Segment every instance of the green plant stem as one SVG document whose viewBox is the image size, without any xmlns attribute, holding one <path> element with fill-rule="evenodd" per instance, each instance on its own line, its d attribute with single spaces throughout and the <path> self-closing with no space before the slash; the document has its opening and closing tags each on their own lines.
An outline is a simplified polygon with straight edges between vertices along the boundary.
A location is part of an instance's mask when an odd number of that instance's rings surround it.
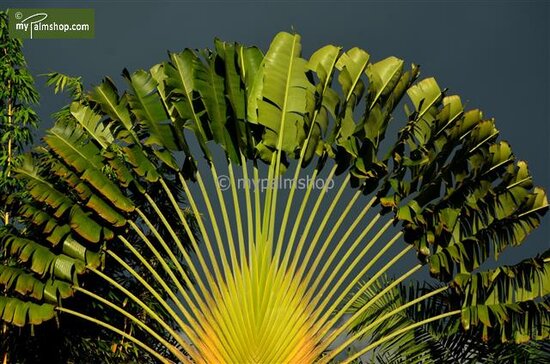
<svg viewBox="0 0 550 364">
<path fill-rule="evenodd" d="M 218 249 L 220 253 L 224 276 L 222 276 L 218 265 L 216 256 L 213 250 L 213 246 L 210 240 L 202 217 L 199 212 L 195 199 L 188 186 L 184 178 L 180 175 L 180 181 L 193 211 L 197 217 L 197 221 L 200 230 L 204 237 L 206 247 L 215 271 L 216 279 L 220 283 L 218 287 L 214 287 L 215 301 L 209 305 L 213 309 L 217 308 L 215 302 L 221 300 L 221 297 L 229 295 L 228 286 L 221 283 L 226 281 L 232 277 L 229 267 L 223 241 L 213 208 L 201 175 L 197 172 L 197 180 L 202 196 L 207 208 L 209 216 L 211 220 Z M 223 333 L 232 332 L 236 324 L 240 318 L 234 316 L 232 317 L 220 316 L 215 309 L 212 313 L 216 316 L 216 322 L 212 324 L 215 327 L 222 327 L 226 330 L 218 330 L 219 333 Z M 239 336 L 234 333 L 231 335 L 222 335 L 219 337 L 225 341 L 223 348 L 226 352 L 225 357 L 237 357 L 235 352 L 230 353 L 226 350 L 232 350 L 234 346 L 227 344 Z M 222 293 L 220 289 L 224 290 Z"/>
<path fill-rule="evenodd" d="M 167 358 L 138 339 L 115 327 L 109 324 L 90 316 L 80 313 L 76 311 L 61 307 L 56 307 L 57 311 L 69 314 L 80 318 L 96 324 L 112 331 L 118 334 L 131 341 L 140 347 L 148 352 L 156 358 L 161 362 L 167 364 L 176 364 Z"/>
<path fill-rule="evenodd" d="M 221 229 L 218 224 L 217 217 L 214 212 L 214 210 L 200 172 L 197 172 L 196 176 L 198 185 L 200 190 L 212 225 L 215 238 L 216 238 L 217 246 L 221 261 L 224 275 L 223 278 L 227 279 L 231 275 L 229 263 L 227 259 L 227 254 L 224 245 L 224 241 L 221 236 Z M 190 202 L 195 199 L 190 194 L 188 198 Z M 196 202 L 191 205 L 196 207 Z"/>
<path fill-rule="evenodd" d="M 194 215 L 197 221 L 201 235 L 204 241 L 204 244 L 214 271 L 215 280 L 218 282 L 222 282 L 223 277 L 220 270 L 216 255 L 213 250 L 213 245 L 211 241 L 204 223 L 202 216 L 199 211 L 196 203 L 187 183 L 181 174 L 182 173 L 178 173 L 178 178 L 183 188 L 189 202 Z"/>
<path fill-rule="evenodd" d="M 383 296 L 392 289 L 418 271 L 423 266 L 419 264 L 414 267 L 396 279 L 383 290 L 380 292 L 364 306 L 347 319 L 346 323 L 342 325 L 332 332 L 330 335 L 329 341 L 333 342 L 337 337 L 348 329 L 356 319 L 381 297 Z M 357 294 L 352 297 L 336 315 L 340 318 L 357 299 L 357 297 L 364 293 L 381 275 L 381 274 L 375 276 L 362 287 L 358 290 Z"/>
<path fill-rule="evenodd" d="M 336 164 L 332 169 L 328 176 L 324 186 L 319 195 L 310 215 L 297 246 L 296 251 L 294 254 L 294 258 L 289 269 L 292 272 L 296 272 L 296 268 L 298 264 L 304 245 L 307 239 L 307 236 L 312 226 L 318 211 L 326 194 L 329 184 L 336 170 Z M 292 233 L 289 244 L 289 247 L 287 251 L 290 255 L 290 249 L 292 246 L 301 222 L 298 218 L 295 224 L 295 228 Z M 339 197 L 343 192 L 343 186 L 347 185 L 350 175 L 348 174 L 344 180 L 338 193 Z"/>
<path fill-rule="evenodd" d="M 345 359 L 342 363 L 343 364 L 351 363 L 356 359 L 373 349 L 387 341 L 406 332 L 414 329 L 423 325 L 448 317 L 456 315 L 461 313 L 461 310 L 455 310 L 445 313 L 441 314 L 408 326 L 404 328 L 397 330 L 391 334 L 386 336 L 364 348 L 356 353 Z"/>
<path fill-rule="evenodd" d="M 147 289 L 170 315 L 170 316 L 189 337 L 193 337 L 193 333 L 190 327 L 184 323 L 179 316 L 158 292 L 121 258 L 112 251 L 106 251 L 112 257 Z M 132 252 L 149 271 L 170 297 L 174 303 L 185 316 L 186 311 L 184 307 L 183 307 L 176 296 L 160 276 L 141 254 L 140 255 L 130 243 L 124 242 L 124 238 L 121 239 Z M 178 335 L 171 333 L 178 342 L 186 351 L 190 352 L 187 347 L 187 343 Z M 159 322 L 163 326 L 163 322 Z M 170 329 L 164 328 L 168 331 Z"/>
<path fill-rule="evenodd" d="M 160 322 L 158 323 L 164 322 L 156 312 L 155 312 L 146 304 L 139 298 L 132 293 L 126 288 L 104 273 L 98 270 L 90 268 L 90 271 L 94 273 L 104 280 L 112 286 L 120 291 L 124 294 L 143 309 L 150 317 Z M 200 326 L 194 326 L 192 321 L 189 326 L 185 325 L 181 328 L 185 334 L 189 335 L 192 340 L 194 338 L 194 334 L 190 327 L 192 327 L 196 330 Z M 130 267 L 131 271 L 129 273 L 139 281 L 143 286 L 149 290 L 150 286 L 145 280 L 134 271 Z M 128 265 L 126 264 L 123 266 L 127 269 Z M 151 288 L 151 292 L 153 295 L 154 290 Z M 162 298 L 158 295 L 157 300 Z M 199 323 L 194 323 L 197 325 Z"/>
<path fill-rule="evenodd" d="M 233 275 L 241 269 L 235 250 L 235 245 L 232 233 L 231 225 L 227 209 L 226 201 L 220 188 L 216 188 L 218 201 L 222 214 L 222 218 L 227 238 L 227 242 L 229 246 L 229 253 L 231 261 L 232 274 L 226 276 L 227 290 L 233 295 L 238 295 L 242 293 L 237 290 Z M 230 324 L 228 328 L 237 330 L 237 332 L 232 331 L 232 340 L 240 340 L 239 348 L 245 348 L 252 338 L 246 335 L 239 335 L 238 332 L 250 332 L 246 330 L 247 324 L 241 312 L 236 312 L 230 319 Z M 234 202 L 237 197 L 234 185 L 234 176 L 232 172 L 231 162 L 229 162 L 230 178 L 230 187 L 233 192 Z M 215 185 L 219 180 L 217 171 L 214 163 L 211 163 L 211 176 Z M 236 210 L 234 215 L 239 222 L 236 224 L 240 225 L 240 211 Z M 244 249 L 244 242 L 240 243 L 242 240 L 242 227 L 239 227 L 241 233 L 239 236 L 239 243 Z M 244 357 L 244 353 L 239 353 L 239 357 Z M 203 196 L 206 200 L 207 195 Z"/>
<path fill-rule="evenodd" d="M 329 357 L 334 357 L 343 351 L 350 345 L 354 342 L 358 340 L 370 330 L 378 325 L 384 321 L 404 310 L 416 304 L 442 292 L 448 289 L 448 286 L 445 286 L 438 289 L 434 290 L 411 301 L 406 303 L 395 309 L 379 317 L 371 323 L 362 328 L 352 335 L 329 354 Z M 379 294 L 366 304 L 367 308 L 371 306 L 372 302 L 376 302 L 376 297 L 380 297 L 383 296 L 382 292 Z M 354 315 L 355 319 L 360 315 Z M 352 318 L 347 322 L 353 322 Z M 366 309 L 361 312 L 364 313 Z M 394 286 L 389 289 L 393 289 Z M 388 290 L 384 294 L 390 291 Z"/>
<path fill-rule="evenodd" d="M 185 283 L 189 288 L 194 297 L 199 301 L 197 302 L 202 302 L 195 288 L 193 283 L 183 268 L 179 261 L 161 235 L 143 212 L 138 208 L 136 210 L 141 218 L 153 233 L 160 243 L 173 262 L 176 268 L 179 272 Z M 175 283 L 188 304 L 189 304 L 193 311 L 196 311 L 196 306 L 195 304 L 188 294 L 186 289 L 182 286 L 178 279 L 174 279 L 174 283 Z M 164 224 L 168 224 L 168 223 L 162 214 L 159 215 Z M 159 214 L 160 210 L 155 206 Z"/>
<path fill-rule="evenodd" d="M 233 163 L 229 163 L 228 168 L 229 173 L 230 181 L 231 194 L 234 208 L 233 211 L 235 217 L 235 221 L 237 230 L 237 237 L 239 249 L 239 260 L 241 271 L 244 269 L 243 265 L 246 261 L 246 250 L 244 236 L 242 216 L 241 211 L 240 204 L 237 191 L 238 187 L 236 183 L 236 180 L 233 167 Z M 243 168 L 246 168 L 246 165 L 243 165 Z"/>
<path fill-rule="evenodd" d="M 157 340 L 171 352 L 176 357 L 183 362 L 189 362 L 188 358 L 183 355 L 179 350 L 167 341 L 154 330 L 144 322 L 112 302 L 96 294 L 81 287 L 74 287 L 75 291 L 80 292 L 105 305 L 118 312 L 138 325 L 143 330 Z M 188 353 L 192 352 L 192 348 L 183 341 L 177 339 L 182 337 L 176 333 L 168 324 L 161 319 L 158 315 L 154 314 L 152 318 L 158 322 L 178 343 L 186 345 L 183 347 Z"/>
<path fill-rule="evenodd" d="M 229 165 L 229 172 L 234 211 L 233 212 L 236 220 L 238 241 L 239 243 L 239 264 L 235 269 L 240 269 L 240 274 L 246 274 L 244 273 L 248 267 L 247 262 L 246 251 L 243 227 L 242 224 L 243 224 L 240 205 L 237 191 L 238 187 L 236 181 L 232 162 Z M 248 343 L 252 342 L 254 338 L 250 336 L 253 326 L 254 321 L 250 316 L 248 311 L 243 314 L 239 315 L 242 332 L 244 332 L 243 339 Z M 235 290 L 234 294 L 247 295 L 242 292 L 238 292 Z M 253 225 L 250 219 L 247 225 L 251 227 Z M 232 282 L 234 287 L 237 282 Z M 246 163 L 242 167 L 246 169 Z M 241 152 L 241 161 L 243 156 Z M 246 348 L 246 345 L 242 346 Z"/>
<path fill-rule="evenodd" d="M 311 277 L 329 245 L 344 221 L 347 217 L 355 203 L 361 194 L 361 191 L 357 191 L 339 216 L 336 222 L 331 227 L 330 232 L 326 239 L 321 246 L 313 265 L 309 267 L 309 262 L 313 253 L 319 242 L 319 240 L 329 221 L 333 214 L 333 212 L 339 201 L 344 189 L 342 187 L 326 212 L 324 217 L 311 242 L 301 265 L 299 272 L 296 276 L 301 282 L 304 273 L 306 269 L 310 271 L 307 277 L 311 278 Z M 308 278 L 303 280 L 304 284 L 308 284 L 309 282 Z M 342 185 L 348 187 L 344 184 Z"/>
<path fill-rule="evenodd" d="M 310 292 L 315 292 L 322 279 L 325 282 L 318 296 L 319 297 L 323 294 L 335 275 L 337 275 L 363 239 L 371 230 L 381 216 L 380 214 L 375 215 L 371 220 L 367 226 L 348 249 L 335 268 L 331 270 L 331 274 L 329 279 L 325 279 L 325 275 L 329 269 L 332 263 L 336 258 L 344 246 L 344 244 L 349 238 L 352 232 L 355 230 L 359 223 L 370 209 L 376 198 L 373 197 L 349 228 L 337 244 L 326 261 L 323 262 L 321 271 L 317 275 L 317 277 L 310 287 Z M 317 258 L 313 265 L 314 266 L 320 265 L 321 256 Z M 313 271 L 308 274 L 305 280 L 309 282 Z M 369 247 L 367 246 L 362 250 L 365 250 Z"/>
<path fill-rule="evenodd" d="M 174 284 L 179 291 L 185 290 L 183 286 L 173 271 L 167 263 L 165 258 L 162 256 L 158 250 L 137 225 L 134 221 L 129 221 L 130 227 L 134 230 L 160 263 L 164 270 L 169 276 Z M 180 300 L 173 301 L 183 313 L 185 310 Z M 121 239 L 122 242 L 129 247 L 132 245 L 125 239 Z M 160 241 L 161 244 L 165 250 L 169 249 L 164 241 Z"/>
<path fill-rule="evenodd" d="M 297 183 L 302 170 L 302 166 L 304 159 L 319 113 L 319 109 L 315 108 L 307 137 L 300 151 L 300 155 L 294 176 L 293 182 L 287 201 L 282 221 L 275 253 L 274 256 L 277 263 L 279 262 L 282 247 L 285 236 L 287 226 L 292 204 L 293 204 Z M 325 93 L 331 82 L 331 77 L 326 77 L 320 96 L 319 104 L 321 104 Z M 330 67 L 329 74 L 331 74 L 335 67 L 338 57 L 335 57 Z M 312 179 L 314 182 L 320 169 L 315 168 L 312 174 Z"/>
<path fill-rule="evenodd" d="M 338 202 L 346 184 L 343 184 L 328 210 L 327 210 L 318 230 L 310 244 L 299 270 L 294 276 L 290 275 L 285 275 L 283 270 L 279 276 L 282 279 L 292 279 L 297 281 L 303 287 L 307 287 L 309 283 L 308 279 L 302 279 L 303 274 L 306 269 L 310 272 L 307 277 L 311 278 L 319 261 L 317 258 L 312 266 L 309 265 L 309 261 L 312 254 L 319 241 L 319 239 L 326 226 L 329 219 L 332 215 L 332 213 Z M 322 246 L 320 251 L 318 257 L 322 256 L 336 232 L 347 216 L 356 200 L 361 195 L 359 190 L 353 197 L 342 214 L 334 225 L 329 235 Z M 280 302 L 288 298 L 294 300 L 296 295 L 303 295 L 303 290 L 297 288 L 288 290 L 287 294 L 281 296 L 272 304 L 276 307 L 282 303 Z M 270 327 L 277 325 L 269 316 L 266 320 L 269 324 L 265 329 L 265 333 L 272 333 L 275 329 L 274 337 L 284 328 L 279 326 L 274 328 Z M 294 327 L 297 331 L 300 327 L 304 320 L 297 318 L 300 323 Z M 291 282 L 275 283 L 276 285 L 289 286 Z M 308 300 L 308 296 L 302 298 Z M 296 315 L 300 314 L 296 311 Z"/>
<path fill-rule="evenodd" d="M 219 231 L 219 227 L 216 221 L 211 202 L 209 198 L 200 173 L 197 172 L 197 181 L 211 220 L 218 249 L 220 253 L 225 276 L 222 276 L 218 265 L 216 256 L 213 250 L 213 246 L 210 240 L 202 217 L 199 211 L 195 200 L 184 178 L 179 173 L 179 178 L 185 193 L 193 211 L 197 218 L 197 222 L 200 230 L 204 238 L 206 247 L 213 265 L 217 281 L 220 282 L 219 286 L 214 286 L 214 282 L 212 282 L 215 299 L 207 306 L 215 310 L 216 305 L 215 302 L 221 300 L 221 296 L 229 295 L 227 285 L 220 284 L 231 278 L 227 257 L 223 246 L 224 242 Z M 242 318 L 238 317 L 223 317 L 218 315 L 215 311 L 210 311 L 217 316 L 216 322 L 211 323 L 215 327 L 219 327 L 223 326 L 226 330 L 219 330 L 218 332 L 222 332 L 232 331 L 236 322 Z M 224 350 L 231 350 L 233 346 L 226 344 L 239 335 L 234 334 L 230 337 L 222 335 L 222 337 L 226 342 L 224 346 Z M 227 354 L 232 357 L 235 357 L 235 353 Z M 224 292 L 220 291 L 223 288 Z M 203 293 L 207 294 L 207 291 Z"/>
<path fill-rule="evenodd" d="M 405 255 L 408 251 L 412 250 L 412 246 L 408 246 L 396 255 L 375 274 L 355 293 L 351 299 L 347 300 L 345 304 L 334 313 L 340 302 L 344 302 L 343 298 L 347 296 L 350 290 L 358 284 L 360 280 L 371 267 L 374 263 L 375 259 L 368 264 L 353 280 L 335 301 L 322 318 L 318 321 L 318 325 L 322 325 L 326 327 L 321 331 L 323 336 L 327 333 L 347 311 L 349 308 L 358 298 L 364 292 L 383 274 Z M 423 266 L 419 264 L 404 274 L 396 281 L 403 280 L 410 275 L 420 269 Z M 340 327 L 331 333 L 330 337 L 335 338 L 345 330 L 341 327 Z M 331 319 L 325 326 L 329 315 L 333 315 Z"/>
<path fill-rule="evenodd" d="M 382 256 L 398 241 L 402 234 L 401 232 L 395 234 L 393 238 L 381 248 L 378 252 L 362 269 L 340 294 L 334 298 L 340 287 L 374 245 L 392 224 L 391 219 L 380 229 L 355 258 L 351 264 L 349 264 L 345 272 L 341 274 L 337 282 L 331 286 L 329 293 L 325 294 L 325 292 L 332 283 L 332 281 L 340 271 L 334 270 L 320 290 L 314 294 L 317 294 L 313 302 L 317 302 L 322 297 L 323 299 L 312 316 L 316 319 L 321 315 L 324 314 L 323 322 L 328 319 L 328 315 L 334 311 L 337 306 L 336 302 L 344 300 L 349 293 Z M 332 306 L 325 312 L 323 312 L 332 299 L 334 299 Z M 410 248 L 406 247 L 397 257 L 404 255 Z M 356 241 L 361 241 L 363 237 L 359 236 Z M 389 262 L 384 268 L 389 269 Z M 397 261 L 395 257 L 392 261 Z"/>
<path fill-rule="evenodd" d="M 227 207 L 223 193 L 220 188 L 215 188 L 216 193 L 222 216 L 222 219 L 226 233 L 227 241 L 229 248 L 229 255 L 231 262 L 231 266 L 227 266 L 236 269 L 238 266 L 238 262 L 235 250 L 235 245 L 230 220 L 227 211 Z M 211 167 L 210 169 L 212 177 L 214 184 L 219 180 L 217 170 L 214 163 L 211 163 Z M 205 199 L 206 199 L 208 195 L 204 195 Z M 227 280 L 231 276 L 226 276 Z M 230 161 L 228 165 L 231 165 Z"/>
<path fill-rule="evenodd" d="M 251 262 L 250 260 L 252 256 L 252 250 L 254 243 L 254 218 L 252 206 L 252 200 L 249 183 L 250 179 L 248 172 L 248 166 L 244 154 L 241 153 L 241 164 L 242 166 L 245 192 L 245 200 L 247 221 L 248 251 L 248 265 L 250 266 Z"/>
<path fill-rule="evenodd" d="M 171 276 L 172 279 L 187 303 L 188 303 L 196 318 L 207 312 L 207 310 L 212 307 L 203 303 L 199 306 L 203 309 L 199 310 L 194 302 L 176 277 Z M 142 219 L 152 232 L 163 247 L 172 260 L 177 262 L 177 259 L 158 231 L 141 210 L 137 209 L 136 210 Z M 199 297 L 196 288 L 183 269 L 182 267 L 180 273 L 191 291 L 195 298 Z M 190 321 L 196 320 L 185 310 L 186 316 Z M 146 237 L 142 234 L 139 236 L 146 242 Z M 160 260 L 161 264 L 166 264 L 162 258 Z M 217 322 L 210 321 L 212 324 L 217 325 Z M 204 295 L 208 294 L 208 291 L 204 291 Z M 170 274 L 171 270 L 169 269 L 166 271 Z M 138 227 L 133 224 L 135 230 Z M 196 333 L 200 336 L 200 332 Z M 202 300 L 197 302 L 203 302 Z"/>
<path fill-rule="evenodd" d="M 208 267 L 195 236 L 174 196 L 166 183 L 162 178 L 160 182 L 173 207 L 184 227 L 185 231 L 191 242 L 192 247 L 199 262 L 201 268 L 212 291 L 214 292 L 218 292 L 217 287 L 212 277 L 212 273 Z M 188 265 L 191 267 L 193 275 L 199 286 L 205 293 L 206 298 L 209 303 L 211 300 L 211 296 L 206 294 L 207 292 L 204 288 L 204 284 L 202 278 L 194 268 L 195 264 L 190 264 L 191 260 L 183 246 L 180 243 L 178 246 Z"/>
</svg>

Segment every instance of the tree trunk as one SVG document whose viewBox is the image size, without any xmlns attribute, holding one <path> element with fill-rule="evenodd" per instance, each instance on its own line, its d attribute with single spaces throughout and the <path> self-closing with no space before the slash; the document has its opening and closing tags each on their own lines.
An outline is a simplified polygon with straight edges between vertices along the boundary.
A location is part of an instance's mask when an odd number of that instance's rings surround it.
<svg viewBox="0 0 550 364">
<path fill-rule="evenodd" d="M 9 179 L 11 173 L 12 153 L 12 138 L 11 133 L 8 141 L 8 145 L 7 149 L 8 154 L 7 158 L 6 173 L 7 178 Z M 12 123 L 12 112 L 13 112 L 12 108 L 11 85 L 11 81 L 8 81 L 8 132 L 10 132 L 10 128 Z M 4 216 L 4 224 L 8 226 L 10 219 L 8 211 L 5 211 Z"/>
</svg>

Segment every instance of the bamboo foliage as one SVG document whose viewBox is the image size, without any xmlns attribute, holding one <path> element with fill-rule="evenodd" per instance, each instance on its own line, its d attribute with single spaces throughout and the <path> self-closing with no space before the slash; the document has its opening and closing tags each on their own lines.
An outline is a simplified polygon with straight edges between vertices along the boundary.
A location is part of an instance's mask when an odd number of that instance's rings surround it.
<svg viewBox="0 0 550 364">
<path fill-rule="evenodd" d="M 26 62 L 22 52 L 23 47 L 21 40 L 10 37 L 8 29 L 8 14 L 4 11 L 0 11 L 0 77 L 2 81 L 0 88 L 0 188 L 2 192 L 0 196 L 0 212 L 2 216 L 2 226 L 9 225 L 13 211 L 9 210 L 9 205 L 5 203 L 5 196 L 22 189 L 12 175 L 13 165 L 24 151 L 26 146 L 32 143 L 32 134 L 38 123 L 38 117 L 32 106 L 38 103 L 39 97 L 34 85 L 34 80 L 27 68 Z"/>
<path fill-rule="evenodd" d="M 308 59 L 302 58 L 299 34 L 278 33 L 265 56 L 256 48 L 216 40 L 214 50 L 171 53 L 168 60 L 146 71 L 122 72 L 129 89 L 120 93 L 108 77 L 69 109 L 70 117 L 60 119 L 44 138 L 45 146 L 35 150 L 15 172 L 26 183 L 33 200 L 19 204 L 19 212 L 29 228 L 14 228 L 1 238 L 5 251 L 19 260 L 18 268 L 1 267 L 0 280 L 9 294 L 0 304 L 3 320 L 20 326 L 39 323 L 62 313 L 92 321 L 123 336 L 162 362 L 271 363 L 349 362 L 378 347 L 431 322 L 461 317 L 465 329 L 482 325 L 508 333 L 501 339 L 544 339 L 548 337 L 548 306 L 539 300 L 548 294 L 549 274 L 522 269 L 523 285 L 499 277 L 514 269 L 480 273 L 483 263 L 509 246 L 518 246 L 538 224 L 548 205 L 544 191 L 533 184 L 525 162 L 516 160 L 508 144 L 499 140 L 493 119 L 485 119 L 479 110 L 465 111 L 459 97 L 445 94 L 432 77 L 418 81 L 419 68 L 392 57 L 373 63 L 369 54 L 357 47 L 346 51 L 331 45 L 319 49 Z M 444 284 L 440 290 L 454 292 L 455 301 L 446 310 L 377 337 L 346 358 L 348 345 L 370 334 L 370 327 L 357 328 L 357 321 L 375 305 L 385 301 L 393 289 L 425 267 Z M 64 304 L 75 294 L 85 295 L 136 324 L 138 332 L 127 332 L 100 318 L 92 317 Z M 158 301 L 156 310 L 147 305 L 119 280 L 103 273 L 104 264 L 117 264 Z M 96 275 L 126 296 L 132 305 L 126 308 L 79 283 L 84 273 Z M 383 288 L 373 291 L 384 273 L 409 261 L 416 253 L 416 262 Z M 392 112 L 404 102 L 407 116 L 393 140 L 384 141 L 391 124 L 401 119 Z M 297 181 L 301 177 L 324 178 L 324 187 L 299 189 Z M 436 291 L 400 304 L 387 318 L 440 292 Z M 288 192 L 272 182 L 282 176 L 294 177 Z M 135 265 L 121 259 L 120 248 L 132 254 Z M 263 177 L 271 181 L 264 192 L 258 188 Z M 227 192 L 218 184 L 221 176 L 228 178 Z M 255 183 L 241 185 L 239 178 Z M 373 296 L 359 304 L 369 291 Z M 195 157 L 199 148 L 205 159 Z"/>
</svg>

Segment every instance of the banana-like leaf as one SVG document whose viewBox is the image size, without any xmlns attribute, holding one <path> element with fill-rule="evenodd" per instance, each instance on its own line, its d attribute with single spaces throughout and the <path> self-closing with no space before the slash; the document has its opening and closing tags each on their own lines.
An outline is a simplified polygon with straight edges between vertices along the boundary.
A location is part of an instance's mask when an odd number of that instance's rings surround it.
<svg viewBox="0 0 550 364">
<path fill-rule="evenodd" d="M 463 299 L 462 324 L 466 330 L 480 325 L 485 340 L 495 336 L 500 337 L 503 342 L 510 340 L 520 343 L 532 340 L 546 340 L 550 334 L 550 308 L 547 297 L 550 292 L 550 262 L 548 258 L 548 251 L 539 257 L 527 259 L 513 266 L 503 266 L 491 270 L 469 274 L 464 273 L 456 275 L 452 283 Z"/>
<path fill-rule="evenodd" d="M 131 75 L 127 72 L 124 73 L 125 78 L 127 79 L 132 88 L 133 93 L 128 95 L 129 104 L 133 113 L 138 121 L 148 131 L 149 137 L 143 142 L 147 145 L 156 145 L 164 147 L 170 150 L 176 150 L 178 147 L 171 131 L 171 124 L 156 89 L 157 83 L 150 73 L 143 71 L 137 71 Z"/>
<path fill-rule="evenodd" d="M 205 156 L 210 157 L 210 152 L 206 144 L 212 137 L 212 129 L 208 123 L 204 123 L 200 116 L 206 111 L 203 109 L 198 109 L 194 103 L 195 97 L 194 93 L 197 88 L 194 76 L 198 71 L 201 66 L 200 59 L 190 50 L 188 49 L 180 53 L 171 54 L 171 62 L 163 64 L 164 82 L 165 85 L 164 94 L 170 100 L 166 100 L 177 113 L 177 117 L 184 123 L 176 123 L 176 126 L 182 125 L 192 130 L 197 137 Z M 214 121 L 218 123 L 214 128 L 219 131 L 223 128 L 223 124 L 220 125 L 221 116 Z M 206 92 L 210 97 L 211 93 Z M 202 81 L 204 86 L 204 79 Z"/>
<path fill-rule="evenodd" d="M 89 96 L 92 101 L 100 105 L 102 111 L 114 121 L 121 123 L 122 127 L 119 126 L 115 129 L 120 130 L 117 134 L 118 139 L 131 141 L 130 136 L 133 136 L 135 142 L 139 141 L 134 131 L 132 129 L 132 122 L 129 110 L 126 106 L 128 102 L 126 94 L 119 98 L 117 90 L 111 79 L 107 78 L 103 82 L 92 91 Z"/>
<path fill-rule="evenodd" d="M 310 130 L 306 150 L 304 156 L 305 163 L 309 162 L 313 157 L 315 152 L 322 153 L 323 147 L 323 139 L 327 132 L 329 121 L 329 115 L 335 118 L 338 110 L 340 99 L 336 91 L 331 87 L 334 71 L 338 61 L 341 49 L 333 45 L 329 45 L 322 48 L 315 52 L 310 58 L 306 67 L 319 76 L 319 81 L 315 90 L 317 102 L 322 105 L 313 113 L 312 120 L 309 126 Z"/>
<path fill-rule="evenodd" d="M 471 300 L 465 299 L 461 322 L 469 326 L 465 330 L 459 322 L 460 318 L 434 322 L 420 326 L 416 329 L 399 336 L 379 347 L 372 355 L 381 363 L 446 363 L 450 362 L 479 363 L 491 363 L 506 362 L 510 359 L 536 363 L 549 355 L 538 347 L 546 341 L 533 341 L 528 345 L 521 340 L 541 340 L 545 337 L 532 335 L 537 331 L 537 323 L 545 320 L 544 303 L 535 304 L 531 301 L 530 306 L 521 304 L 494 306 L 472 305 Z M 387 335 L 399 329 L 424 320 L 431 315 L 447 312 L 449 305 L 456 304 L 456 292 L 416 282 L 416 284 L 401 285 L 393 289 L 379 299 L 355 321 L 352 332 L 358 331 L 370 325 L 368 330 L 363 333 L 365 340 L 371 342 Z M 356 312 L 377 296 L 391 281 L 385 277 L 363 293 L 350 308 L 350 313 Z M 439 293 L 413 305 L 386 320 L 378 320 L 392 311 L 438 289 Z M 494 335 L 488 335 L 483 323 L 488 321 L 493 311 L 507 314 L 506 320 L 501 323 L 494 319 L 489 329 L 492 333 L 501 327 L 502 339 L 499 331 Z M 525 262 L 514 267 L 507 267 L 502 270 L 512 270 L 519 273 L 529 263 Z M 488 287 L 471 287 L 470 293 L 482 292 Z M 515 338 L 505 337 L 511 332 L 515 333 Z M 519 317 L 523 319 L 523 325 L 518 325 Z M 463 298 L 468 297 L 469 293 L 461 293 Z M 521 339 L 516 342 L 507 342 L 511 339 Z M 524 330 L 529 333 L 525 336 L 520 335 Z M 353 352 L 353 344 L 349 350 Z M 497 269 L 495 276 L 499 275 Z"/>
<path fill-rule="evenodd" d="M 5 286 L 6 290 L 11 290 L 25 296 L 29 296 L 37 300 L 43 300 L 49 303 L 56 304 L 60 299 L 64 299 L 72 296 L 74 292 L 69 283 L 59 280 L 54 280 L 43 282 L 36 276 L 25 272 L 23 269 L 5 266 L 0 266 L 0 283 Z"/>
<path fill-rule="evenodd" d="M 108 128 L 100 122 L 101 116 L 95 113 L 91 109 L 87 107 L 83 107 L 77 103 L 73 103 L 71 106 L 71 112 L 74 117 L 76 121 L 78 121 L 91 137 L 97 141 L 103 149 L 107 149 L 109 145 L 113 142 L 114 138 Z"/>
<path fill-rule="evenodd" d="M 248 121 L 262 125 L 266 127 L 262 140 L 262 145 L 272 150 L 281 150 L 290 154 L 294 154 L 306 137 L 304 118 L 311 114 L 313 105 L 313 86 L 306 77 L 306 67 L 307 63 L 301 56 L 300 36 L 280 33 L 275 38 L 261 65 L 254 82 L 253 88 L 248 99 Z"/>
<path fill-rule="evenodd" d="M 55 317 L 55 306 L 47 303 L 39 304 L 22 301 L 16 298 L 0 296 L 0 316 L 4 322 L 9 322 L 16 326 L 22 327 L 26 325 L 38 325 Z"/>
</svg>

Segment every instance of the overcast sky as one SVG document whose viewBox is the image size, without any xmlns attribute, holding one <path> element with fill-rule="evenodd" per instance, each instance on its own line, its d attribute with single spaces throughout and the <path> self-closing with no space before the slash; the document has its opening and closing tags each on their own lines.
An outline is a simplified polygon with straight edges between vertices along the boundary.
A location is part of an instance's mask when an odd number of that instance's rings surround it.
<svg viewBox="0 0 550 364">
<path fill-rule="evenodd" d="M 219 1 L 212 2 L 166 1 L 2 1 L 1 7 L 93 7 L 95 11 L 95 40 L 47 40 L 37 39 L 25 41 L 24 52 L 33 75 L 54 71 L 82 76 L 86 87 L 98 83 L 104 75 L 111 75 L 121 85 L 120 72 L 126 66 L 130 71 L 151 66 L 165 59 L 167 50 L 175 51 L 184 49 L 212 47 L 214 37 L 258 46 L 266 51 L 272 37 L 279 31 L 293 29 L 302 35 L 304 53 L 307 57 L 313 50 L 330 43 L 348 48 L 358 46 L 368 51 L 374 61 L 393 55 L 421 65 L 422 76 L 435 76 L 440 86 L 460 95 L 469 108 L 481 108 L 486 116 L 495 117 L 503 139 L 509 141 L 517 157 L 528 161 L 536 183 L 548 189 L 550 185 L 549 160 L 550 153 L 549 142 L 549 29 L 550 9 L 547 2 L 478 1 L 474 2 L 447 1 L 443 3 L 404 1 L 316 1 L 243 1 L 239 2 Z M 541 228 L 529 238 L 522 253 L 505 254 L 505 261 L 511 263 L 524 256 L 532 255 L 545 249 L 550 244 L 548 215 Z M 51 125 L 49 115 L 68 101 L 45 87 L 43 78 L 38 77 L 41 104 L 39 110 L 43 130 Z"/>
</svg>

